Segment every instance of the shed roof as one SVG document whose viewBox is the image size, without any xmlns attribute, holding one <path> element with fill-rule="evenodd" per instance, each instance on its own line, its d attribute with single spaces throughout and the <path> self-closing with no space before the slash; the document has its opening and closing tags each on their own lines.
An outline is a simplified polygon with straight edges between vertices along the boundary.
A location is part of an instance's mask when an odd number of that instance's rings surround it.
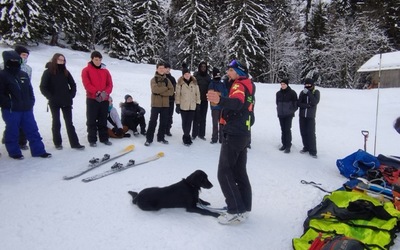
<svg viewBox="0 0 400 250">
<path fill-rule="evenodd" d="M 359 68 L 357 72 L 367 72 L 383 70 L 393 70 L 400 69 L 400 51 L 395 51 L 397 52 L 393 52 L 378 54 L 375 55 L 366 62 Z M 379 68 L 380 61 L 381 61 L 381 68 Z M 380 55 L 382 55 L 382 58 L 380 59 Z"/>
</svg>

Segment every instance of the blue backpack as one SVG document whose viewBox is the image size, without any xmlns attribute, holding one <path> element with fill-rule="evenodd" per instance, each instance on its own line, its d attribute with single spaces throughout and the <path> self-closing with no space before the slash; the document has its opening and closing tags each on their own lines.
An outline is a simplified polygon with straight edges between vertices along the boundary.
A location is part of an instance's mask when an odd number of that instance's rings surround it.
<svg viewBox="0 0 400 250">
<path fill-rule="evenodd" d="M 336 162 L 337 167 L 342 175 L 348 178 L 355 178 L 365 176 L 369 169 L 375 169 L 379 168 L 380 164 L 379 160 L 374 156 L 360 149 L 358 151 L 342 159 L 338 159 Z"/>
</svg>

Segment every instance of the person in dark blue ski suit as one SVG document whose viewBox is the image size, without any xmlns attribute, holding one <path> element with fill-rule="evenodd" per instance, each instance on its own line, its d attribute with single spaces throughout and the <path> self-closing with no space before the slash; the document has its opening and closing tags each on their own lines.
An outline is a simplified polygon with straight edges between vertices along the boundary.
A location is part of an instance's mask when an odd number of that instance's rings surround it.
<svg viewBox="0 0 400 250">
<path fill-rule="evenodd" d="M 24 159 L 18 142 L 19 134 L 19 128 L 22 128 L 29 142 L 31 154 L 34 157 L 39 157 L 46 158 L 51 157 L 51 154 L 47 153 L 43 144 L 33 112 L 33 108 L 35 101 L 33 90 L 30 80 L 27 74 L 21 70 L 21 57 L 14 51 L 4 51 L 2 54 L 4 62 L 4 70 L 0 71 L 0 105 L 2 113 L 2 117 L 6 124 L 5 133 L 5 146 L 10 157 L 16 159 Z"/>
<path fill-rule="evenodd" d="M 223 131 L 222 133 L 223 128 L 223 124 L 220 123 L 220 120 L 222 107 L 215 103 L 210 103 L 211 108 L 212 124 L 212 133 L 211 144 L 218 143 L 216 142 L 222 143 Z M 221 78 L 220 70 L 219 69 L 214 67 L 213 70 L 213 78 L 210 84 L 208 89 L 217 92 L 220 96 L 225 97 L 228 95 L 228 90 L 225 83 Z"/>
</svg>

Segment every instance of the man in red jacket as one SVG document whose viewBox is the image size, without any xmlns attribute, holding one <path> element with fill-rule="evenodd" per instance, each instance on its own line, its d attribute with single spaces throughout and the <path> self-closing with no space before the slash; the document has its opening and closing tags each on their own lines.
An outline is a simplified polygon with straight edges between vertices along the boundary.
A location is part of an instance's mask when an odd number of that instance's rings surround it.
<svg viewBox="0 0 400 250">
<path fill-rule="evenodd" d="M 218 217 L 218 222 L 222 224 L 233 224 L 242 222 L 246 220 L 252 207 L 252 193 L 251 186 L 247 172 L 247 150 L 250 140 L 250 128 L 254 120 L 252 116 L 254 102 L 253 101 L 255 93 L 255 85 L 248 76 L 248 69 L 237 60 L 233 60 L 228 66 L 227 75 L 233 82 L 230 88 L 228 96 L 220 96 L 218 92 L 209 89 L 207 95 L 208 101 L 212 102 L 222 107 L 222 119 L 224 123 L 223 136 L 218 167 L 218 179 L 227 204 L 227 212 Z"/>
<path fill-rule="evenodd" d="M 109 140 L 107 126 L 108 108 L 109 104 L 108 100 L 113 88 L 113 84 L 111 76 L 109 72 L 105 67 L 105 64 L 102 63 L 102 57 L 101 53 L 97 51 L 93 51 L 91 54 L 91 60 L 88 64 L 82 71 L 82 81 L 86 91 L 87 101 L 86 99 L 87 110 L 86 114 L 87 118 L 87 124 L 88 140 L 91 147 L 97 147 L 97 132 L 99 137 L 99 141 L 107 145 L 113 145 Z"/>
</svg>

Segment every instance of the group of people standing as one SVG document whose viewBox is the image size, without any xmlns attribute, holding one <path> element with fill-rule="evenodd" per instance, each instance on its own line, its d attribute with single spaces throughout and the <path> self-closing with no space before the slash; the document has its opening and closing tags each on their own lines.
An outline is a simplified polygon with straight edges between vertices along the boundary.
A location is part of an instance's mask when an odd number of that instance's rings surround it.
<svg viewBox="0 0 400 250">
<path fill-rule="evenodd" d="M 128 137 L 127 132 L 130 128 L 136 136 L 139 132 L 136 127 L 140 126 L 140 133 L 146 137 L 145 146 L 150 146 L 154 138 L 158 117 L 160 117 L 159 127 L 157 133 L 157 142 L 168 144 L 164 136 L 171 136 L 173 111 L 181 115 L 184 146 L 190 146 L 196 138 L 205 140 L 207 111 L 210 102 L 213 128 L 210 144 L 221 143 L 221 147 L 218 168 L 218 179 L 227 204 L 227 212 L 217 219 L 222 224 L 238 223 L 247 219 L 252 206 L 252 191 L 246 168 L 251 126 L 254 122 L 254 107 L 255 85 L 249 77 L 248 69 L 236 59 L 230 63 L 226 72 L 226 79 L 222 79 L 220 69 L 214 68 L 210 77 L 207 63 L 201 62 L 193 76 L 188 68 L 183 67 L 181 76 L 176 80 L 170 73 L 170 64 L 158 63 L 154 77 L 150 80 L 151 96 L 150 120 L 147 129 L 144 117 L 146 111 L 128 94 L 124 97 L 125 102 L 121 103 L 121 121 L 113 105 L 113 101 L 110 95 L 113 89 L 113 81 L 110 73 L 102 62 L 101 52 L 93 51 L 90 60 L 81 75 L 86 94 L 87 139 L 91 147 L 96 147 L 98 141 L 106 145 L 112 145 L 109 137 L 119 138 Z M 29 68 L 16 51 L 3 51 L 4 69 L 0 71 L 0 103 L 3 119 L 6 124 L 4 140 L 9 156 L 15 159 L 23 159 L 19 137 L 21 129 L 29 142 L 32 156 L 47 158 L 51 156 L 45 149 L 33 113 L 33 107 L 35 100 L 29 74 L 22 70 Z M 40 90 L 47 99 L 52 116 L 52 128 L 53 142 L 56 149 L 64 149 L 61 134 L 60 110 L 62 112 L 71 148 L 81 150 L 85 148 L 79 141 L 73 123 L 72 114 L 73 100 L 76 94 L 76 84 L 66 65 L 66 57 L 56 52 L 48 63 L 41 79 Z M 306 79 L 305 88 L 298 97 L 290 87 L 288 80 L 282 80 L 281 87 L 276 96 L 278 115 L 282 131 L 282 150 L 289 154 L 291 146 L 291 126 L 295 111 L 300 107 L 300 128 L 304 146 L 301 152 L 307 152 L 316 157 L 315 127 L 316 107 L 319 101 L 319 93 L 311 79 Z M 29 56 L 29 51 L 23 49 Z"/>
<path fill-rule="evenodd" d="M 290 88 L 288 79 L 281 80 L 281 89 L 276 94 L 277 113 L 281 129 L 281 138 L 282 146 L 278 149 L 286 153 L 290 153 L 292 142 L 292 135 L 291 130 L 292 124 L 292 120 L 298 108 L 299 108 L 299 120 L 300 132 L 302 139 L 303 147 L 300 153 L 309 153 L 312 157 L 317 158 L 317 152 L 315 128 L 316 124 L 315 120 L 317 107 L 320 99 L 320 94 L 319 90 L 315 88 L 314 80 L 310 78 L 306 78 L 304 82 L 305 87 L 300 93 L 298 99 L 296 92 Z"/>
</svg>

